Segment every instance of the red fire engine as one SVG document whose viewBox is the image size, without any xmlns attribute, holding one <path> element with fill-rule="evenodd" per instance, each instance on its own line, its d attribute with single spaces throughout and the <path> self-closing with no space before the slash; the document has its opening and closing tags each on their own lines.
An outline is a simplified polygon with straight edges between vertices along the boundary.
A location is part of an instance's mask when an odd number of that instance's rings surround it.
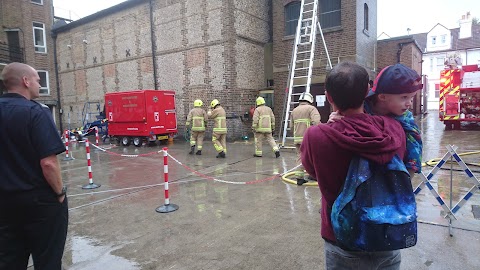
<svg viewBox="0 0 480 270">
<path fill-rule="evenodd" d="M 108 93 L 105 96 L 105 114 L 108 121 L 108 133 L 111 138 L 115 139 L 123 145 L 128 146 L 131 142 L 138 147 L 142 145 L 143 141 L 155 142 L 157 140 L 165 140 L 177 133 L 177 126 L 175 104 L 175 92 L 171 90 L 135 90 L 135 91 Z"/>
<path fill-rule="evenodd" d="M 478 65 L 465 65 L 460 68 L 448 69 L 441 71 L 440 82 L 439 113 L 440 120 L 444 122 L 446 129 L 459 129 L 461 126 L 461 122 L 480 122 L 480 69 Z"/>
</svg>

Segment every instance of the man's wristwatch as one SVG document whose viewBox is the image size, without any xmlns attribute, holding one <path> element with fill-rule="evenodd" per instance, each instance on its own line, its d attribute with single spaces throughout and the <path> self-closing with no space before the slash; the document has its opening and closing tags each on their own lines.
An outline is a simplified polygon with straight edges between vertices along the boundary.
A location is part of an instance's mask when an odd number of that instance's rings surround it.
<svg viewBox="0 0 480 270">
<path fill-rule="evenodd" d="M 57 194 L 56 193 L 57 197 L 61 197 L 65 195 L 66 195 L 67 191 L 67 187 L 64 185 L 62 188 L 61 192 Z"/>
</svg>

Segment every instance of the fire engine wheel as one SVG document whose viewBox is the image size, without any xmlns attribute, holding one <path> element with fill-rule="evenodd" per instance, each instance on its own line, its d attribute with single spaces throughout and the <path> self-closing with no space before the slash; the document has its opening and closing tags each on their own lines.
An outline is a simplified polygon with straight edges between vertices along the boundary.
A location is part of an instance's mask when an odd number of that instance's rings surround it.
<svg viewBox="0 0 480 270">
<path fill-rule="evenodd" d="M 133 141 L 134 146 L 138 147 L 142 146 L 142 143 L 143 141 L 141 137 L 135 137 L 134 136 Z"/>
<path fill-rule="evenodd" d="M 125 136 L 121 138 L 121 142 L 123 146 L 129 146 L 130 144 L 130 138 L 126 136 Z"/>
<path fill-rule="evenodd" d="M 445 130 L 459 130 L 461 129 L 461 125 L 459 121 L 446 121 L 444 122 L 445 124 Z"/>
</svg>

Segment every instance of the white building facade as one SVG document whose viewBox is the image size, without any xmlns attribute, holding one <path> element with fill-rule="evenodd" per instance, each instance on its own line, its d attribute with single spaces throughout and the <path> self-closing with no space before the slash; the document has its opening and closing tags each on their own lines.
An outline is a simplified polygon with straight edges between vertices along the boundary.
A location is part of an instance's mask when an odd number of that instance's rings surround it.
<svg viewBox="0 0 480 270">
<path fill-rule="evenodd" d="M 440 72 L 445 69 L 446 64 L 454 62 L 460 67 L 463 65 L 475 65 L 480 64 L 480 25 L 473 23 L 470 13 L 466 13 L 459 22 L 460 28 L 449 29 L 440 24 L 435 25 L 427 34 L 418 34 L 415 36 L 426 35 L 426 40 L 425 37 L 419 38 L 426 43 L 421 45 L 424 51 L 422 58 L 422 73 L 427 76 L 428 88 L 427 100 L 428 100 L 427 106 L 428 110 L 438 110 L 439 106 Z"/>
</svg>

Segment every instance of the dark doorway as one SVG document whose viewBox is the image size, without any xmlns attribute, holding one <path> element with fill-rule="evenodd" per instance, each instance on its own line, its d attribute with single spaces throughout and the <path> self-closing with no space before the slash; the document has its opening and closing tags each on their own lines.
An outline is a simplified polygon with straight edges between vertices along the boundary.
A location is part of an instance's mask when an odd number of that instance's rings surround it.
<svg viewBox="0 0 480 270">
<path fill-rule="evenodd" d="M 331 110 L 330 105 L 326 99 L 325 92 L 325 88 L 323 83 L 319 84 L 311 84 L 310 89 L 310 95 L 311 93 L 314 99 L 314 103 L 312 105 L 316 107 L 320 114 L 322 123 L 326 123 L 328 119 L 331 112 Z M 301 93 L 305 91 L 305 87 L 296 87 L 294 91 L 296 92 L 294 93 Z M 291 97 L 293 102 L 298 102 L 299 95 Z"/>
<path fill-rule="evenodd" d="M 313 84 L 311 85 L 311 89 L 310 91 L 314 98 L 315 102 L 314 101 L 314 106 L 316 106 L 321 116 L 321 121 L 322 123 L 326 123 L 329 118 L 330 112 L 331 114 L 331 109 L 330 105 L 326 99 L 325 92 L 325 87 L 323 83 L 319 84 Z M 323 100 L 323 104 L 319 104 L 318 101 L 322 102 Z"/>
</svg>

